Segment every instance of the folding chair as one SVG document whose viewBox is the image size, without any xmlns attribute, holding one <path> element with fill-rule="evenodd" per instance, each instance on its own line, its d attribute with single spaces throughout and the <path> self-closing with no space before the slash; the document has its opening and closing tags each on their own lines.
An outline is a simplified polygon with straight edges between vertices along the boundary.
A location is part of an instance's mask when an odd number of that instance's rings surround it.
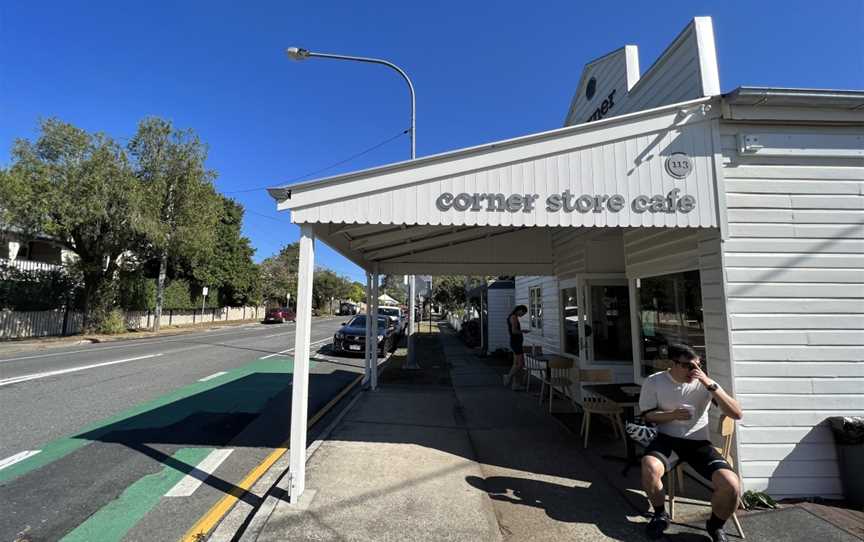
<svg viewBox="0 0 864 542">
<path fill-rule="evenodd" d="M 571 377 L 571 372 L 575 362 L 570 358 L 559 356 L 552 356 L 548 362 L 548 378 L 544 375 L 541 381 L 544 385 L 541 385 L 540 404 L 543 402 L 545 386 L 548 385 L 549 393 L 549 412 L 552 413 L 553 394 L 558 387 L 562 395 L 573 401 L 571 387 L 574 383 Z"/>
<path fill-rule="evenodd" d="M 527 380 L 526 385 L 526 392 L 530 392 L 532 376 L 536 374 L 541 381 L 542 382 L 545 375 L 546 367 L 545 363 L 538 360 L 536 356 L 542 355 L 542 346 L 536 345 L 531 345 L 524 347 L 524 355 L 526 376 Z"/>
<path fill-rule="evenodd" d="M 625 451 L 626 449 L 626 435 L 623 424 L 623 407 L 608 399 L 583 389 L 582 406 L 584 412 L 580 434 L 584 436 L 583 448 L 587 448 L 590 433 L 591 419 L 592 415 L 600 415 L 608 418 L 612 425 L 615 436 L 625 440 Z M 580 380 L 584 382 L 612 382 L 614 378 L 612 369 L 582 369 L 580 373 Z"/>
<path fill-rule="evenodd" d="M 675 509 L 676 487 L 683 492 L 684 469 L 682 463 L 677 457 L 673 457 L 673 463 L 666 475 L 666 485 L 669 502 L 669 510 L 670 516 L 674 521 Z M 723 440 L 722 447 L 715 448 L 724 459 L 734 468 L 733 460 L 731 456 L 732 442 L 735 431 L 735 422 L 732 418 L 722 415 L 719 421 L 719 432 Z M 736 513 L 733 512 L 732 519 L 740 538 L 744 539 L 745 535 Z M 707 488 L 713 488 L 712 482 L 703 478 L 694 472 L 694 478 Z M 741 507 L 740 497 L 738 506 Z"/>
</svg>

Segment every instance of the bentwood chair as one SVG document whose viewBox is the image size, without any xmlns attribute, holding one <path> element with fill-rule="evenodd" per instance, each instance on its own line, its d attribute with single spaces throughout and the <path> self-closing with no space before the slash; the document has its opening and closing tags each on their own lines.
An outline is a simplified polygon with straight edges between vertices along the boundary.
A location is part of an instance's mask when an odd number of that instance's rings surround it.
<svg viewBox="0 0 864 542">
<path fill-rule="evenodd" d="M 574 382 L 571 375 L 574 364 L 573 359 L 561 356 L 551 356 L 548 361 L 548 374 L 544 371 L 541 388 L 540 401 L 541 405 L 544 398 L 544 390 L 548 384 L 549 396 L 549 412 L 552 413 L 553 400 L 556 389 L 565 397 L 573 401 L 572 390 L 572 386 Z"/>
<path fill-rule="evenodd" d="M 675 510 L 676 488 L 683 492 L 684 468 L 678 457 L 673 454 L 671 469 L 667 472 L 665 485 L 667 489 L 670 518 L 674 520 Z M 732 418 L 722 415 L 719 421 L 718 431 L 722 439 L 722 446 L 715 448 L 725 460 L 734 468 L 733 460 L 731 456 L 732 442 L 735 431 L 735 422 Z M 744 539 L 745 535 L 736 513 L 732 514 L 732 519 L 740 538 Z M 692 471 L 695 479 L 707 488 L 712 488 L 712 483 Z"/>
<path fill-rule="evenodd" d="M 536 375 L 538 379 L 542 382 L 546 371 L 546 366 L 545 362 L 541 362 L 537 357 L 542 355 L 542 346 L 536 345 L 531 345 L 524 347 L 524 355 L 526 375 L 526 392 L 530 392 L 532 377 Z"/>
<path fill-rule="evenodd" d="M 580 434 L 584 436 L 583 447 L 587 448 L 590 432 L 592 415 L 600 415 L 610 420 L 615 436 L 625 439 L 625 451 L 626 449 L 626 436 L 623 424 L 623 407 L 616 403 L 606 398 L 583 389 L 582 402 L 583 415 L 582 426 Z M 604 382 L 608 383 L 614 380 L 613 371 L 609 369 L 585 369 L 580 371 L 580 381 L 585 382 Z"/>
</svg>

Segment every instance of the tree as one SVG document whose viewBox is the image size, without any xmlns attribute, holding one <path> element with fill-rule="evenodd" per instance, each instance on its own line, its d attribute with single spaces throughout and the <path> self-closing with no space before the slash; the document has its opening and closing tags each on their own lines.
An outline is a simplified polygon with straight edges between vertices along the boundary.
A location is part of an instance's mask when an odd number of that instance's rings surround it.
<svg viewBox="0 0 864 542">
<path fill-rule="evenodd" d="M 365 302 L 366 298 L 366 290 L 364 285 L 359 282 L 353 282 L 349 285 L 349 289 L 346 298 L 356 303 Z"/>
<path fill-rule="evenodd" d="M 313 289 L 312 293 L 314 305 L 320 309 L 330 302 L 331 299 L 343 299 L 347 297 L 351 289 L 351 283 L 345 278 L 340 276 L 332 270 L 324 268 L 319 268 L 315 270 L 313 281 Z"/>
<path fill-rule="evenodd" d="M 401 304 L 406 304 L 408 296 L 407 286 L 404 281 L 404 275 L 384 274 L 381 287 L 381 293 L 386 294 L 397 300 Z"/>
<path fill-rule="evenodd" d="M 282 248 L 278 254 L 265 259 L 259 266 L 261 295 L 265 301 L 277 301 L 281 304 L 289 294 L 292 299 L 296 299 L 297 291 L 297 277 L 299 262 L 299 243 L 292 243 Z"/>
<path fill-rule="evenodd" d="M 135 161 L 135 174 L 141 184 L 145 195 L 142 208 L 144 212 L 148 247 L 159 259 L 154 326 L 154 331 L 158 331 L 164 296 L 165 281 L 169 258 L 182 258 L 190 263 L 193 275 L 200 269 L 203 276 L 195 276 L 199 280 L 207 278 L 204 263 L 211 260 L 216 237 L 216 228 L 221 204 L 212 184 L 215 173 L 205 168 L 206 149 L 192 130 L 176 130 L 170 122 L 156 118 L 147 118 L 140 123 L 136 134 L 129 142 L 128 149 Z"/>
<path fill-rule="evenodd" d="M 0 175 L 0 211 L 5 222 L 32 234 L 41 232 L 62 239 L 76 252 L 83 281 L 84 331 L 94 331 L 103 324 L 113 308 L 116 293 L 114 278 L 122 255 L 142 239 L 143 223 L 140 210 L 143 197 L 141 188 L 121 147 L 109 137 L 100 133 L 92 134 L 56 119 L 47 119 L 40 124 L 41 133 L 35 143 L 20 138 L 13 145 L 11 166 Z"/>
<path fill-rule="evenodd" d="M 216 238 L 211 260 L 206 267 L 206 284 L 218 289 L 220 305 L 239 306 L 260 302 L 260 276 L 258 268 L 252 260 L 255 251 L 251 246 L 250 240 L 242 235 L 241 229 L 244 210 L 242 206 L 232 199 L 220 195 L 221 210 L 216 229 Z"/>
</svg>

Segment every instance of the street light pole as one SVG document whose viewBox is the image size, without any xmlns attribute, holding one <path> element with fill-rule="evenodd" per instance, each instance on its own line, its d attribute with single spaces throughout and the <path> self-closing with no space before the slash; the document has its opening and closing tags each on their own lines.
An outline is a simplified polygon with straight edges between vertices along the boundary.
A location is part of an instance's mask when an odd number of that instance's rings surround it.
<svg viewBox="0 0 864 542">
<path fill-rule="evenodd" d="M 406 72 L 394 63 L 382 59 L 327 53 L 313 52 L 303 48 L 295 47 L 288 47 L 286 51 L 287 56 L 293 60 L 300 61 L 310 58 L 319 58 L 352 61 L 383 65 L 397 72 L 407 84 L 410 95 L 410 115 L 409 124 L 410 154 L 412 160 L 416 158 L 416 142 L 415 138 L 416 132 L 416 102 L 414 86 Z M 417 368 L 414 352 L 414 343 L 416 326 L 415 315 L 415 298 L 416 294 L 415 287 L 415 275 L 409 275 L 409 298 L 408 357 L 406 368 L 410 369 Z"/>
</svg>

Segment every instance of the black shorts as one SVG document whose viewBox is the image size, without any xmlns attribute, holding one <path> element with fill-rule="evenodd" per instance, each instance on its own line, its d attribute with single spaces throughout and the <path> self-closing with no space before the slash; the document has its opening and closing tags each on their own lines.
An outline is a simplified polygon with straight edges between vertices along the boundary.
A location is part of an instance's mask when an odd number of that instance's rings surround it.
<svg viewBox="0 0 864 542">
<path fill-rule="evenodd" d="M 710 481 L 714 472 L 722 469 L 733 470 L 727 461 L 723 458 L 709 440 L 695 440 L 672 437 L 658 432 L 657 437 L 651 442 L 645 450 L 645 455 L 649 455 L 657 458 L 663 463 L 667 473 L 673 465 L 676 455 L 679 460 L 688 464 L 701 476 Z"/>
<path fill-rule="evenodd" d="M 510 339 L 510 347 L 514 354 L 523 354 L 524 352 L 523 339 L 522 335 L 512 335 Z"/>
</svg>

